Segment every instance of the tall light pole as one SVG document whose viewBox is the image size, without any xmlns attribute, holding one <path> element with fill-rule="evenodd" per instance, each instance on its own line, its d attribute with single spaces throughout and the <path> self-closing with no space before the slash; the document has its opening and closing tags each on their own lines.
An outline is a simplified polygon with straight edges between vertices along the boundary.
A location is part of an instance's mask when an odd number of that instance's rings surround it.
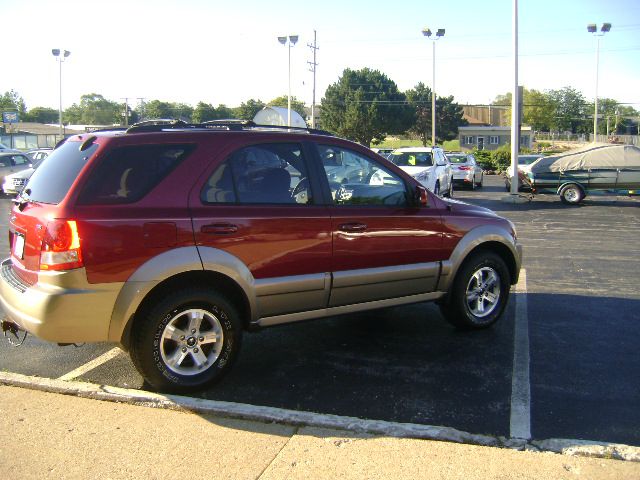
<svg viewBox="0 0 640 480">
<path fill-rule="evenodd" d="M 287 38 L 288 40 L 288 115 L 287 126 L 291 126 L 291 48 L 297 43 L 298 39 L 298 35 L 290 35 L 288 36 L 282 36 L 278 37 L 278 40 L 283 46 L 287 44 Z"/>
<path fill-rule="evenodd" d="M 445 35 L 445 29 L 438 29 L 432 41 L 433 48 L 432 49 L 432 58 L 433 62 L 432 67 L 432 146 L 436 146 L 436 104 L 435 81 L 435 42 L 439 39 Z M 423 35 L 431 39 L 432 32 L 429 28 L 424 28 L 422 31 Z"/>
<path fill-rule="evenodd" d="M 52 49 L 52 53 L 59 63 L 59 120 L 60 138 L 62 139 L 64 134 L 63 134 L 62 111 L 62 64 L 71 52 L 66 50 Z"/>
<path fill-rule="evenodd" d="M 598 34 L 597 24 L 588 24 L 587 27 L 588 32 L 593 34 L 597 38 L 596 57 L 596 72 L 595 95 L 594 118 L 594 137 L 593 141 L 596 142 L 597 140 L 598 116 L 598 89 L 599 67 L 599 55 L 600 37 L 604 36 L 604 34 L 610 31 L 611 27 L 611 23 L 603 23 Z"/>
</svg>

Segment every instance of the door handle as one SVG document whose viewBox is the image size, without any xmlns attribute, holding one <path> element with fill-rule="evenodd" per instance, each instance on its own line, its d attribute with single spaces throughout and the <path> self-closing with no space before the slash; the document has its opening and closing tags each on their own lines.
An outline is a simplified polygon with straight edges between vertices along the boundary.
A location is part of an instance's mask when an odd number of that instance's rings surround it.
<svg viewBox="0 0 640 480">
<path fill-rule="evenodd" d="M 340 231 L 351 233 L 358 233 L 366 231 L 367 227 L 367 224 L 352 222 L 354 223 L 350 223 L 340 224 L 339 227 L 338 227 Z"/>
<path fill-rule="evenodd" d="M 222 235 L 234 233 L 238 232 L 238 226 L 233 224 L 223 223 L 219 224 L 215 224 L 205 225 L 201 227 L 200 232 L 206 234 L 213 234 Z"/>
</svg>

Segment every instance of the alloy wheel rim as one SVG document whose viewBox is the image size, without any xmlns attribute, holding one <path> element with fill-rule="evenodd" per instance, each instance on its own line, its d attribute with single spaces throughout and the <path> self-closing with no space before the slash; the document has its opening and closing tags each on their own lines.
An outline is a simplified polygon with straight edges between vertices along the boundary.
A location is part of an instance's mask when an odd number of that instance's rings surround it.
<svg viewBox="0 0 640 480">
<path fill-rule="evenodd" d="M 482 267 L 472 274 L 467 285 L 466 292 L 466 300 L 468 309 L 475 317 L 482 318 L 486 317 L 495 311 L 498 306 L 501 294 L 500 289 L 500 278 L 498 273 L 492 267 Z"/>
<path fill-rule="evenodd" d="M 222 350 L 224 337 L 222 326 L 218 318 L 212 312 L 202 309 L 188 309 L 177 314 L 168 322 L 163 331 L 160 341 L 160 353 L 163 361 L 167 368 L 176 374 L 189 376 L 199 374 L 205 371 L 213 365 L 219 357 Z"/>
</svg>

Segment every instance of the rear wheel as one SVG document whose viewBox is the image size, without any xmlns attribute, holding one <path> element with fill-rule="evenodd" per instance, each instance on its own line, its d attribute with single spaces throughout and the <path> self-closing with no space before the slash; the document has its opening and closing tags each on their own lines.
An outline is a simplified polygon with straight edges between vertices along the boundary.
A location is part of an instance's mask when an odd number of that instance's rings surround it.
<svg viewBox="0 0 640 480">
<path fill-rule="evenodd" d="M 482 188 L 483 186 L 483 174 L 481 174 L 480 182 L 477 185 L 478 188 Z"/>
<path fill-rule="evenodd" d="M 563 203 L 570 204 L 576 204 L 580 202 L 584 199 L 585 195 L 583 190 L 579 186 L 574 184 L 570 184 L 562 188 L 560 192 L 560 198 Z"/>
<path fill-rule="evenodd" d="M 202 288 L 188 288 L 168 295 L 141 317 L 133 326 L 131 349 L 131 357 L 135 366 L 148 383 L 159 390 L 181 392 L 185 392 L 205 387 L 221 379 L 231 367 L 240 348 L 242 335 L 242 324 L 234 306 L 218 293 Z"/>
<path fill-rule="evenodd" d="M 489 252 L 480 252 L 469 258 L 460 269 L 451 287 L 448 298 L 440 307 L 443 314 L 448 321 L 457 327 L 477 329 L 487 328 L 497 321 L 502 314 L 507 304 L 510 288 L 509 273 L 504 261 L 496 254 Z"/>
<path fill-rule="evenodd" d="M 434 194 L 436 195 L 440 195 L 440 183 L 438 182 L 437 181 L 434 187 Z"/>
</svg>

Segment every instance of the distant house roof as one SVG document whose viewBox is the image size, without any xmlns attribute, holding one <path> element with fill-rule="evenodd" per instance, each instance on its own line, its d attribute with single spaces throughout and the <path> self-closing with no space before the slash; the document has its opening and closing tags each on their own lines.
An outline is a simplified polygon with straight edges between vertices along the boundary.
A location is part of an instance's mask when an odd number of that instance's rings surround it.
<svg viewBox="0 0 640 480">
<path fill-rule="evenodd" d="M 463 114 L 463 119 L 464 119 L 468 122 L 469 126 L 488 126 L 488 124 L 466 113 Z"/>
<path fill-rule="evenodd" d="M 484 126 L 464 126 L 458 127 L 458 130 L 462 132 L 467 131 L 471 131 L 471 130 L 475 131 L 490 132 L 504 132 L 506 133 L 511 131 L 511 126 Z M 520 131 L 528 133 L 532 131 L 532 126 L 522 126 Z"/>
</svg>

